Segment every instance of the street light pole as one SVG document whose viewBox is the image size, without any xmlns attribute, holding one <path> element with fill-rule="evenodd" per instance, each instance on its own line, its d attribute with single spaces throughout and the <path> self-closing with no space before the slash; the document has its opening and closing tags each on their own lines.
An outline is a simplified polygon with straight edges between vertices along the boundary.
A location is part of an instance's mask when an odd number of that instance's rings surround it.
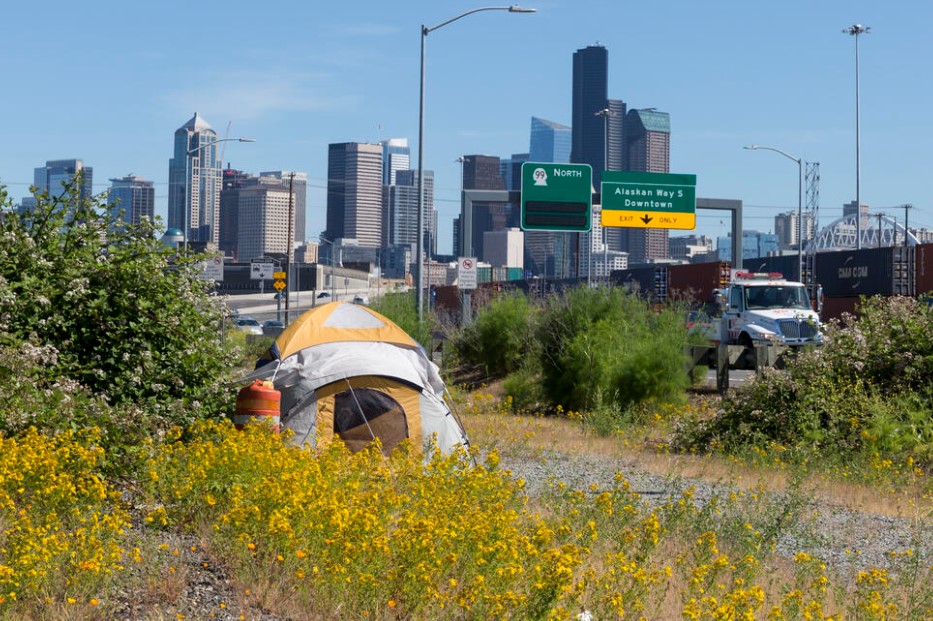
<svg viewBox="0 0 933 621">
<path fill-rule="evenodd" d="M 423 318 L 423 305 L 424 267 L 423 263 L 424 249 L 424 175 L 423 162 L 425 84 L 425 50 L 427 35 L 432 32 L 464 17 L 483 11 L 507 11 L 511 13 L 534 13 L 536 9 L 514 5 L 510 6 L 479 7 L 465 12 L 432 27 L 421 25 L 420 76 L 419 121 L 418 156 L 418 196 L 416 270 L 416 303 L 417 317 L 420 324 Z"/>
<path fill-rule="evenodd" d="M 222 142 L 232 141 L 241 142 L 255 142 L 254 138 L 225 138 L 203 143 L 196 147 L 186 150 L 186 173 L 185 184 L 186 188 L 185 205 L 184 248 L 184 254 L 188 255 L 188 245 L 190 230 L 192 186 L 193 168 L 191 165 L 191 160 L 193 155 L 206 148 Z"/>
<path fill-rule="evenodd" d="M 803 281 L 803 268 L 804 264 L 803 257 L 803 232 L 802 209 L 803 195 L 802 191 L 803 175 L 803 159 L 795 157 L 779 149 L 771 147 L 756 145 L 748 145 L 743 148 L 750 150 L 766 150 L 775 152 L 797 163 L 798 167 L 798 210 L 797 233 L 798 257 L 798 277 Z"/>
<path fill-rule="evenodd" d="M 856 249 L 861 249 L 861 212 L 860 189 L 860 112 L 859 79 L 859 35 L 870 33 L 871 28 L 863 26 L 859 24 L 855 24 L 841 31 L 855 37 L 855 59 L 856 81 Z"/>
</svg>

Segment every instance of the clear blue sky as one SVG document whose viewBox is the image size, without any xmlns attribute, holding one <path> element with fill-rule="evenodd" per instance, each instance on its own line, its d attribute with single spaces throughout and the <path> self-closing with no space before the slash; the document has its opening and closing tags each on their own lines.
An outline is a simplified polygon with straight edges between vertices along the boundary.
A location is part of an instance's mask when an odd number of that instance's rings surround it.
<svg viewBox="0 0 933 621">
<path fill-rule="evenodd" d="M 797 164 L 774 152 L 742 150 L 747 143 L 770 146 L 821 165 L 820 223 L 840 217 L 842 203 L 856 199 L 855 41 L 841 30 L 855 23 L 871 26 L 871 34 L 860 36 L 861 128 L 861 199 L 872 207 L 903 219 L 902 203 L 913 203 L 909 224 L 933 227 L 933 209 L 928 182 L 933 161 L 933 81 L 929 77 L 933 40 L 929 33 L 933 3 L 924 1 L 788 0 L 767 3 L 742 0 L 624 2 L 587 0 L 527 0 L 539 12 L 529 15 L 490 11 L 469 16 L 431 33 L 427 38 L 425 168 L 435 170 L 440 251 L 451 249 L 451 221 L 459 213 L 460 154 L 509 155 L 527 151 L 531 115 L 570 125 L 573 51 L 598 42 L 609 49 L 609 95 L 634 107 L 656 107 L 672 115 L 671 172 L 697 174 L 697 196 L 744 200 L 746 229 L 773 230 L 773 214 L 797 207 Z M 225 162 L 248 172 L 282 169 L 306 171 L 310 177 L 306 234 L 313 239 L 324 228 L 327 144 L 407 137 L 417 164 L 420 25 L 433 26 L 486 2 L 424 0 L 329 2 L 287 0 L 182 2 L 175 0 L 136 2 L 50 0 L 41 4 L 11 3 L 4 7 L 0 59 L 4 95 L 0 100 L 0 180 L 16 200 L 26 194 L 35 169 L 47 160 L 79 158 L 94 168 L 95 190 L 106 190 L 110 179 L 132 173 L 156 182 L 157 214 L 165 216 L 168 169 L 173 133 L 197 111 L 223 136 L 255 138 L 255 144 L 226 143 Z M 728 230 L 719 214 L 699 212 L 698 232 L 721 236 Z"/>
</svg>

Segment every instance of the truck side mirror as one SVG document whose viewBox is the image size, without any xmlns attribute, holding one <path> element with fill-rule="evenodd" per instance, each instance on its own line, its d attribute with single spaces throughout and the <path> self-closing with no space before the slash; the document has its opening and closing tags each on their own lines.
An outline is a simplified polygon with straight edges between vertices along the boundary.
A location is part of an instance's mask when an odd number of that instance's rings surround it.
<svg viewBox="0 0 933 621">
<path fill-rule="evenodd" d="M 822 286 L 818 286 L 816 290 L 817 312 L 820 313 L 822 312 L 823 304 L 823 290 Z"/>
<path fill-rule="evenodd" d="M 721 312 L 725 311 L 727 304 L 726 295 L 720 290 L 716 290 L 713 295 L 714 302 L 720 311 Z"/>
</svg>

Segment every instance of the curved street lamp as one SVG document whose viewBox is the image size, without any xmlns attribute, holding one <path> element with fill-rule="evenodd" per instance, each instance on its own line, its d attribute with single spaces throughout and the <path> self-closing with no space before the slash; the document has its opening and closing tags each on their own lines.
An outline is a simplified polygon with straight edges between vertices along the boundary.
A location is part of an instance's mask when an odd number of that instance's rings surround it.
<svg viewBox="0 0 933 621">
<path fill-rule="evenodd" d="M 420 84 L 418 159 L 418 193 L 416 271 L 416 310 L 419 323 L 423 320 L 424 252 L 424 194 L 423 145 L 424 123 L 425 81 L 425 47 L 428 34 L 453 22 L 470 15 L 485 11 L 506 11 L 512 13 L 534 13 L 537 9 L 521 7 L 517 5 L 505 6 L 482 7 L 469 10 L 432 27 L 421 24 Z"/>
<path fill-rule="evenodd" d="M 242 142 L 255 142 L 256 139 L 242 138 L 225 138 L 203 143 L 196 147 L 186 150 L 186 177 L 185 182 L 186 186 L 185 207 L 184 249 L 185 256 L 188 254 L 188 243 L 190 231 L 191 201 L 192 194 L 191 181 L 191 157 L 203 149 L 217 144 L 223 142 L 231 141 Z"/>
<path fill-rule="evenodd" d="M 798 277 L 802 282 L 803 278 L 803 256 L 802 252 L 803 244 L 802 200 L 802 181 L 803 177 L 802 166 L 802 159 L 793 156 L 779 149 L 767 146 L 753 145 L 743 146 L 744 149 L 753 150 L 766 150 L 775 152 L 797 163 L 798 167 L 798 211 L 797 234 L 798 256 Z"/>
</svg>

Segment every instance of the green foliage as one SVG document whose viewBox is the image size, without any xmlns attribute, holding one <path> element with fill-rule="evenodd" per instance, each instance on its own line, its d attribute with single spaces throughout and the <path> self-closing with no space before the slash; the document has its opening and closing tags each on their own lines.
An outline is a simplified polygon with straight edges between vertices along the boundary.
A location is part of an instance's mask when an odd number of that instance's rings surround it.
<svg viewBox="0 0 933 621">
<path fill-rule="evenodd" d="M 569 410 L 585 410 L 595 405 L 595 394 L 611 395 L 615 405 L 622 409 L 645 400 L 680 399 L 691 381 L 686 373 L 684 348 L 687 343 L 681 309 L 673 307 L 656 312 L 644 301 L 620 289 L 612 288 L 579 288 L 569 291 L 564 298 L 552 298 L 547 304 L 536 335 L 541 347 L 542 385 L 549 400 Z"/>
<path fill-rule="evenodd" d="M 766 373 L 741 390 L 730 392 L 715 418 L 686 428 L 675 444 L 695 448 L 718 446 L 730 451 L 740 451 L 746 447 L 778 444 L 804 454 L 817 450 L 836 456 L 882 454 L 893 458 L 910 456 L 927 460 L 933 459 L 933 426 L 930 422 L 933 396 L 929 386 L 933 379 L 933 315 L 926 306 L 906 297 L 863 299 L 858 320 L 851 316 L 827 326 L 823 347 L 807 350 L 790 360 L 785 370 Z"/>
<path fill-rule="evenodd" d="M 524 361 L 536 358 L 534 332 L 537 314 L 525 295 L 519 292 L 497 296 L 469 325 L 465 327 L 455 340 L 454 345 L 462 359 L 466 362 L 483 366 L 488 377 L 501 378 L 522 367 Z"/>
<path fill-rule="evenodd" d="M 539 373 L 527 366 L 521 366 L 511 373 L 504 379 L 502 384 L 504 395 L 507 399 L 513 412 L 525 414 L 533 413 L 539 410 L 544 401 L 544 397 L 539 378 Z"/>
<path fill-rule="evenodd" d="M 0 329 L 14 343 L 26 342 L 55 352 L 49 375 L 79 384 L 114 405 L 144 405 L 163 414 L 179 412 L 177 401 L 186 404 L 186 409 L 215 411 L 226 402 L 219 385 L 230 363 L 220 338 L 221 303 L 208 293 L 209 283 L 198 280 L 193 259 L 175 260 L 156 238 L 155 226 L 148 222 L 135 226 L 125 226 L 108 214 L 105 197 L 77 200 L 80 178 L 59 197 L 36 193 L 37 206 L 22 215 L 6 210 L 0 220 Z"/>
<path fill-rule="evenodd" d="M 430 348 L 432 341 L 432 334 L 437 327 L 437 321 L 435 315 L 427 307 L 427 300 L 424 300 L 423 321 L 419 322 L 416 310 L 416 297 L 414 291 L 400 293 L 389 293 L 374 300 L 370 307 L 394 322 L 408 334 L 426 349 Z"/>
</svg>

